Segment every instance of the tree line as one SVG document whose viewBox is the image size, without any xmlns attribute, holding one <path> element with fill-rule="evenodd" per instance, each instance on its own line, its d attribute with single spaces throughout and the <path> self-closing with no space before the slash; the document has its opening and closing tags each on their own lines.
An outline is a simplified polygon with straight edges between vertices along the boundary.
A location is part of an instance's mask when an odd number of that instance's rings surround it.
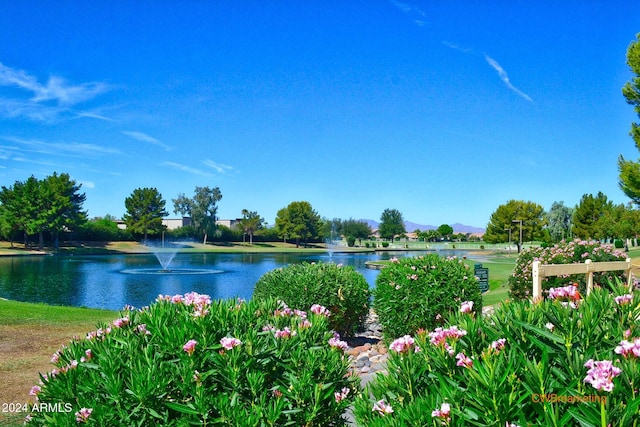
<svg viewBox="0 0 640 427">
<path fill-rule="evenodd" d="M 530 201 L 512 200 L 500 206 L 493 212 L 487 225 L 483 240 L 488 243 L 505 243 L 509 241 L 517 245 L 519 253 L 522 242 L 531 241 L 539 241 L 545 243 L 553 243 L 572 238 L 591 239 L 606 241 L 633 239 L 637 238 L 640 227 L 640 212 L 631 205 L 615 204 L 606 197 L 601 191 L 595 195 L 591 194 L 584 194 L 578 204 L 574 207 L 568 207 L 561 201 L 554 202 L 547 213 L 541 205 Z"/>
</svg>

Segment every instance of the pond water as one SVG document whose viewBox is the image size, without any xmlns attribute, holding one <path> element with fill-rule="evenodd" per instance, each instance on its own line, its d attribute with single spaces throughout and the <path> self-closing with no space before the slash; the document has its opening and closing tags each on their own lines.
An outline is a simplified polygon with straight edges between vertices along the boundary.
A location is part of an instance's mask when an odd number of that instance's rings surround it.
<svg viewBox="0 0 640 427">
<path fill-rule="evenodd" d="M 214 299 L 225 298 L 251 298 L 254 285 L 264 273 L 287 264 L 305 262 L 333 262 L 351 266 L 364 275 L 372 288 L 379 271 L 366 268 L 365 262 L 388 259 L 394 256 L 412 256 L 425 253 L 405 252 L 379 252 L 375 253 L 334 253 L 331 258 L 326 254 L 231 254 L 205 253 L 177 254 L 169 266 L 169 272 L 160 272 L 161 267 L 154 255 L 56 256 L 36 256 L 0 257 L 0 297 L 20 301 L 119 310 L 128 304 L 139 308 L 152 303 L 159 294 L 171 295 L 182 294 L 193 291 L 209 295 Z"/>
</svg>

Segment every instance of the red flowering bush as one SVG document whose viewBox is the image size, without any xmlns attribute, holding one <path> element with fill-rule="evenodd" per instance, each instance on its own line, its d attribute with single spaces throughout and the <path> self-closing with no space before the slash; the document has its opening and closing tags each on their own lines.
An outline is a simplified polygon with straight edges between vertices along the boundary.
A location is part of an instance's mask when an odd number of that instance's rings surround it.
<svg viewBox="0 0 640 427">
<path fill-rule="evenodd" d="M 211 301 L 207 295 L 191 294 L 161 297 L 151 306 L 140 310 L 126 309 L 120 318 L 65 346 L 53 356 L 54 370 L 41 376 L 41 384 L 34 386 L 30 392 L 36 399 L 27 421 L 28 425 L 66 426 L 78 423 L 105 426 L 177 426 L 196 425 L 225 426 L 344 425 L 342 415 L 359 390 L 356 377 L 348 377 L 349 358 L 343 353 L 347 344 L 329 329 L 326 309 L 318 305 L 308 312 L 292 309 L 274 301 Z M 38 411 L 41 406 L 61 408 L 55 411 Z"/>
<path fill-rule="evenodd" d="M 597 426 L 637 427 L 640 414 L 640 290 L 630 294 L 625 287 L 613 285 L 613 291 L 597 289 L 584 299 L 578 297 L 572 286 L 554 290 L 553 297 L 536 304 L 526 301 L 516 301 L 500 304 L 492 315 L 484 316 L 460 309 L 445 317 L 446 323 L 430 331 L 421 329 L 411 336 L 403 336 L 390 343 L 387 370 L 376 377 L 354 403 L 354 413 L 358 426 L 375 427 L 405 426 L 490 427 L 559 426 L 572 427 Z"/>
<path fill-rule="evenodd" d="M 560 264 L 583 263 L 589 258 L 592 262 L 617 261 L 624 261 L 627 257 L 624 252 L 613 248 L 613 246 L 594 241 L 588 241 L 578 239 L 568 242 L 563 241 L 550 247 L 533 247 L 522 252 L 517 259 L 512 275 L 509 279 L 510 293 L 511 298 L 518 300 L 529 299 L 532 295 L 533 280 L 532 275 L 532 265 L 534 261 L 539 261 L 543 264 Z M 584 295 L 586 284 L 585 275 L 573 275 L 568 277 L 550 277 L 544 278 L 542 284 L 543 290 L 547 290 L 577 283 L 579 292 Z M 624 280 L 624 272 L 612 272 L 594 273 L 594 283 L 604 286 L 616 279 Z"/>
</svg>

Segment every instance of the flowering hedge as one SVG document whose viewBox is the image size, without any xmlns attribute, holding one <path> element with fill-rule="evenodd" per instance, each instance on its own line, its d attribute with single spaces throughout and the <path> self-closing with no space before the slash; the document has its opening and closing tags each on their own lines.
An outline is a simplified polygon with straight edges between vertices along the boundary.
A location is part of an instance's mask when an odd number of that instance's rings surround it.
<svg viewBox="0 0 640 427">
<path fill-rule="evenodd" d="M 550 247 L 533 247 L 522 252 L 518 257 L 512 274 L 509 279 L 510 293 L 511 298 L 520 300 L 530 298 L 532 294 L 532 263 L 537 260 L 544 264 L 559 264 L 582 263 L 589 259 L 593 262 L 618 261 L 625 261 L 627 257 L 623 251 L 614 249 L 612 245 L 591 241 L 577 240 L 567 242 L 563 241 Z M 542 284 L 543 290 L 547 290 L 553 287 L 561 287 L 573 283 L 578 283 L 580 292 L 584 293 L 586 289 L 585 275 L 574 275 L 567 277 L 550 277 L 544 278 Z M 610 272 L 594 273 L 594 284 L 606 285 L 616 278 L 624 280 L 624 272 Z"/>
<path fill-rule="evenodd" d="M 41 383 L 33 387 L 30 393 L 36 397 L 36 405 L 59 403 L 64 410 L 49 412 L 31 411 L 27 425 L 74 425 L 78 423 L 109 426 L 126 425 L 204 425 L 219 426 L 342 425 L 342 415 L 357 391 L 356 380 L 347 375 L 349 362 L 345 353 L 346 343 L 328 329 L 327 309 L 318 305 L 308 312 L 291 309 L 272 300 L 246 303 L 242 301 L 212 301 L 205 295 L 191 294 L 161 297 L 151 306 L 140 310 L 128 309 L 111 324 L 102 326 L 82 339 L 76 339 L 53 355 L 54 370 L 41 376 Z"/>
<path fill-rule="evenodd" d="M 384 426 L 553 426 L 637 426 L 640 418 L 640 292 L 626 294 L 626 288 L 614 286 L 614 294 L 598 288 L 585 300 L 575 299 L 571 289 L 564 289 L 549 299 L 534 305 L 525 300 L 502 304 L 489 316 L 479 316 L 471 312 L 457 312 L 448 318 L 449 323 L 430 332 L 422 330 L 413 336 L 404 336 L 391 343 L 388 373 L 378 376 L 356 400 L 354 412 L 359 425 L 371 427 Z"/>
<path fill-rule="evenodd" d="M 424 256 L 401 258 L 393 258 L 388 266 L 382 269 L 376 280 L 373 305 L 383 329 L 384 337 L 391 338 L 414 333 L 421 328 L 431 328 L 444 321 L 443 316 L 458 309 L 462 301 L 469 301 L 470 310 L 481 312 L 482 306 L 482 298 L 477 279 L 470 268 L 460 259 L 453 257 L 443 258 L 434 253 Z"/>
<path fill-rule="evenodd" d="M 255 285 L 253 299 L 273 298 L 283 301 L 290 306 L 299 307 L 308 307 L 313 304 L 320 304 L 327 307 L 331 313 L 329 320 L 330 327 L 343 335 L 348 336 L 353 334 L 362 327 L 368 313 L 370 295 L 369 286 L 364 276 L 352 267 L 331 263 L 301 263 L 286 266 L 265 273 Z"/>
</svg>

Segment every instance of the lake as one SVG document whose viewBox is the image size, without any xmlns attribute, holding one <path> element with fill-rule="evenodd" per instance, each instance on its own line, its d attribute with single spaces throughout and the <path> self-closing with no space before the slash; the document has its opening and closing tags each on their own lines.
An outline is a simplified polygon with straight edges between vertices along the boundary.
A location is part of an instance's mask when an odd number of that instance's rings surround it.
<svg viewBox="0 0 640 427">
<path fill-rule="evenodd" d="M 366 268 L 365 262 L 388 259 L 394 256 L 414 256 L 425 252 L 378 252 L 374 253 L 334 253 L 331 258 L 326 254 L 245 254 L 187 253 L 177 254 L 169 266 L 173 272 L 159 273 L 160 264 L 154 255 L 54 256 L 32 256 L 0 257 L 0 297 L 20 301 L 119 310 L 128 304 L 137 307 L 149 305 L 160 294 L 170 295 L 187 293 L 192 291 L 209 295 L 214 299 L 239 298 L 250 299 L 255 284 L 264 273 L 291 263 L 312 262 L 334 262 L 352 266 L 364 276 L 372 288 L 379 271 Z"/>
</svg>

